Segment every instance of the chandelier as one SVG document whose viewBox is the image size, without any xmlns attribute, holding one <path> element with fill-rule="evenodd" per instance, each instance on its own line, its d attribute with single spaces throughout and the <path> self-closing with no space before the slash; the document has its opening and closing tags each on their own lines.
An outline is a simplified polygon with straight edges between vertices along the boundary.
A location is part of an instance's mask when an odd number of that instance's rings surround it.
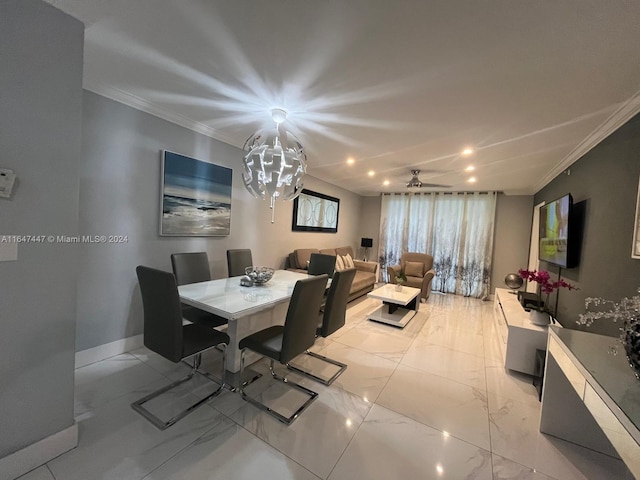
<svg viewBox="0 0 640 480">
<path fill-rule="evenodd" d="M 299 141 L 292 133 L 288 132 L 282 124 L 286 118 L 286 111 L 274 108 L 271 112 L 276 128 L 261 129 L 247 139 L 243 149 L 248 152 L 243 158 L 243 178 L 246 189 L 255 197 L 263 199 L 270 198 L 270 207 L 272 211 L 271 223 L 274 223 L 275 203 L 276 199 L 292 200 L 300 194 L 303 186 L 302 179 L 306 172 L 306 157 L 303 147 Z"/>
</svg>

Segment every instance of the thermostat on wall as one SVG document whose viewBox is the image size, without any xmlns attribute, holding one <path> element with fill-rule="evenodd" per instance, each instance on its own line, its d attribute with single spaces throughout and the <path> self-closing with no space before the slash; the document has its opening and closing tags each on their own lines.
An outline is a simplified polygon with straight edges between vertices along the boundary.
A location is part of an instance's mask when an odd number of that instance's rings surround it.
<svg viewBox="0 0 640 480">
<path fill-rule="evenodd" d="M 12 190 L 16 177 L 15 173 L 12 170 L 0 168 L 0 197 L 5 198 L 10 198 Z"/>
</svg>

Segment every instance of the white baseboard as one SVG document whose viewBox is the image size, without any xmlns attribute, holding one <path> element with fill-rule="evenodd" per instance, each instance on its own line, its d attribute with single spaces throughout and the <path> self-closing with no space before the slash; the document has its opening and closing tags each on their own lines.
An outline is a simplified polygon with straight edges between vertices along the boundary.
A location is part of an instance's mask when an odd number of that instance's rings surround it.
<svg viewBox="0 0 640 480">
<path fill-rule="evenodd" d="M 109 343 L 101 345 L 81 351 L 75 353 L 75 368 L 79 368 L 104 359 L 130 351 L 143 346 L 143 335 L 142 334 L 130 337 L 129 337 Z"/>
<path fill-rule="evenodd" d="M 78 427 L 75 421 L 73 425 L 65 429 L 4 457 L 0 459 L 0 480 L 13 480 L 61 455 L 62 454 L 74 448 L 78 445 Z"/>
</svg>

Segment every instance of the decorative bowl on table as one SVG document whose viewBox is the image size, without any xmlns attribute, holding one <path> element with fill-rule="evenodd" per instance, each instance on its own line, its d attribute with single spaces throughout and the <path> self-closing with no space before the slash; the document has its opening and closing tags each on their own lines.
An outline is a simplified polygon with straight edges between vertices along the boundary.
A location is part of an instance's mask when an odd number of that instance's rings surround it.
<svg viewBox="0 0 640 480">
<path fill-rule="evenodd" d="M 251 278 L 255 285 L 259 285 L 267 283 L 274 275 L 275 269 L 269 267 L 257 266 L 251 266 L 245 268 L 245 274 Z"/>
</svg>

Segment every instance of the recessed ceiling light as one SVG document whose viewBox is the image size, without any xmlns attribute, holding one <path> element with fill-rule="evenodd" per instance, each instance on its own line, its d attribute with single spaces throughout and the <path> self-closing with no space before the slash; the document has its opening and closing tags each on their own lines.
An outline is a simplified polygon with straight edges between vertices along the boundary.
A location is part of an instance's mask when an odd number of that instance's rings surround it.
<svg viewBox="0 0 640 480">
<path fill-rule="evenodd" d="M 469 183 L 475 183 L 477 181 L 476 177 L 471 177 L 466 181 Z"/>
<path fill-rule="evenodd" d="M 368 172 L 368 176 L 373 177 L 375 175 L 375 171 L 371 170 Z"/>
<path fill-rule="evenodd" d="M 470 165 L 465 168 L 466 173 L 467 172 L 471 172 L 475 170 L 475 167 L 472 165 Z"/>
<path fill-rule="evenodd" d="M 353 165 L 355 162 L 355 160 L 351 157 L 347 159 L 346 163 L 349 165 Z"/>
<path fill-rule="evenodd" d="M 384 186 L 388 186 L 390 183 L 390 181 L 388 180 L 384 180 L 383 184 Z"/>
<path fill-rule="evenodd" d="M 474 153 L 474 150 L 471 148 L 467 147 L 462 151 L 462 155 L 466 156 L 470 155 Z"/>
</svg>

